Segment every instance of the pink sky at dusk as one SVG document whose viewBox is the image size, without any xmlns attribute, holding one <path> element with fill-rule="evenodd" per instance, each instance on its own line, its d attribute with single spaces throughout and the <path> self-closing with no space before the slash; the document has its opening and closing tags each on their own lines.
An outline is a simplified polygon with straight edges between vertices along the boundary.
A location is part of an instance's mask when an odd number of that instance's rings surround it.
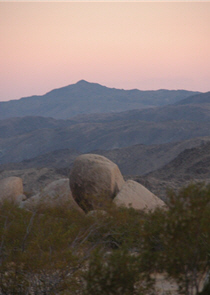
<svg viewBox="0 0 210 295">
<path fill-rule="evenodd" d="M 41 95 L 53 89 L 75 83 L 82 79 L 111 87 L 128 89 L 137 88 L 143 90 L 164 89 L 181 89 L 201 91 L 205 92 L 210 90 L 210 2 L 99 2 L 0 2 L 0 101 L 18 99 L 24 96 Z"/>
</svg>

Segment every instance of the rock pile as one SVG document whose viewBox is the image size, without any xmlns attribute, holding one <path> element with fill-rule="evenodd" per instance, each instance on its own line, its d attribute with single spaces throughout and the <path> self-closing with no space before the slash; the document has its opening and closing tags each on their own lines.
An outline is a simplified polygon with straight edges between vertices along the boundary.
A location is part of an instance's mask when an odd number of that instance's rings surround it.
<svg viewBox="0 0 210 295">
<path fill-rule="evenodd" d="M 71 171 L 70 176 L 70 186 L 72 193 L 73 197 L 80 207 L 86 212 L 90 211 L 102 206 L 103 201 L 107 201 L 111 200 L 115 197 L 122 187 L 124 183 L 123 177 L 117 165 L 103 156 L 98 155 L 94 154 L 85 154 L 76 158 Z"/>
<path fill-rule="evenodd" d="M 69 179 L 61 179 L 54 181 L 47 185 L 41 192 L 21 203 L 21 207 L 26 208 L 30 210 L 32 210 L 38 206 L 46 205 L 51 207 L 62 206 L 66 206 L 70 208 L 73 208 L 81 212 L 83 212 L 82 210 L 75 201 L 72 196 L 72 194 L 69 187 Z"/>
<path fill-rule="evenodd" d="M 131 207 L 137 210 L 153 210 L 158 207 L 164 207 L 165 203 L 142 185 L 137 182 L 130 180 L 125 182 L 118 166 L 108 159 L 103 156 L 92 154 L 86 154 L 78 156 L 75 161 L 72 168 L 69 179 L 61 179 L 53 182 L 48 185 L 40 192 L 34 196 L 24 201 L 25 197 L 23 194 L 23 186 L 21 178 L 15 177 L 6 178 L 0 181 L 0 201 L 7 199 L 17 202 L 22 207 L 31 210 L 42 204 L 52 207 L 62 205 L 78 210 L 81 212 L 85 211 L 87 213 L 93 210 L 104 210 L 106 205 L 113 203 L 117 206 Z"/>
<path fill-rule="evenodd" d="M 120 191 L 114 199 L 114 203 L 118 206 L 120 206 L 131 207 L 137 210 L 141 210 L 152 211 L 156 208 L 159 207 L 164 207 L 165 203 L 159 198 L 149 191 L 149 190 L 139 183 L 132 180 L 127 180 Z"/>
<path fill-rule="evenodd" d="M 157 207 L 164 207 L 165 203 L 142 185 L 132 180 L 124 181 L 123 177 L 117 165 L 112 162 L 105 157 L 93 154 L 80 155 L 75 161 L 70 176 L 70 186 L 73 197 L 80 207 L 86 212 L 97 209 L 103 208 L 103 201 L 113 200 L 116 205 L 119 206 L 131 207 L 138 210 L 153 210 Z"/>
</svg>

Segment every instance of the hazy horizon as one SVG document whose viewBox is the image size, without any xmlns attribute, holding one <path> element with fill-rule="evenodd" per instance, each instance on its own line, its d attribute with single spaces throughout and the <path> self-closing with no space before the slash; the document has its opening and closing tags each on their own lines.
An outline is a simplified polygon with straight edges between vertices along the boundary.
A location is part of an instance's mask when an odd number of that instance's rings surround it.
<svg viewBox="0 0 210 295">
<path fill-rule="evenodd" d="M 33 95 L 42 95 L 51 90 L 73 84 L 83 79 L 89 82 L 97 83 L 111 88 L 149 90 L 167 89 L 172 90 L 180 89 L 205 92 L 210 91 L 209 83 L 210 79 L 210 40 L 209 36 L 210 18 L 210 2 L 86 2 L 0 2 L 0 38 L 1 46 L 0 59 L 1 63 L 0 76 L 0 101 L 5 101 Z"/>
</svg>

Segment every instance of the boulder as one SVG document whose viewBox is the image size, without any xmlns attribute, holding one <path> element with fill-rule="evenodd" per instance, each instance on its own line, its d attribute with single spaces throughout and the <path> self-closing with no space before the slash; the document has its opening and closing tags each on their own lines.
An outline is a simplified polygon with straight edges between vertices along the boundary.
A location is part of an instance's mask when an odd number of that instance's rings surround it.
<svg viewBox="0 0 210 295">
<path fill-rule="evenodd" d="M 22 201 L 25 197 L 23 194 L 23 183 L 21 178 L 17 177 L 8 177 L 1 180 L 0 181 L 0 202 L 4 201 L 5 200 L 14 201 L 18 203 Z"/>
<path fill-rule="evenodd" d="M 131 207 L 135 209 L 140 210 L 153 211 L 155 208 L 160 207 L 166 207 L 165 203 L 146 188 L 142 185 L 137 182 L 131 180 L 127 180 L 129 181 L 126 181 L 122 188 L 115 198 L 113 202 L 118 206 L 124 206 L 128 208 Z"/>
<path fill-rule="evenodd" d="M 86 212 L 93 210 L 102 208 L 106 202 L 110 202 L 116 195 L 120 190 L 124 183 L 123 177 L 117 165 L 108 159 L 102 156 L 94 154 L 84 154 L 77 157 L 73 165 L 70 175 L 70 186 L 72 193 L 73 197 L 80 207 Z"/>
<path fill-rule="evenodd" d="M 23 202 L 22 201 L 21 207 L 31 210 L 32 210 L 38 206 L 42 205 L 46 205 L 51 207 L 60 206 L 65 206 L 81 211 L 79 212 L 83 212 L 82 210 L 77 204 L 73 198 L 69 187 L 69 179 L 61 179 L 53 182 L 49 184 L 39 193 Z"/>
</svg>

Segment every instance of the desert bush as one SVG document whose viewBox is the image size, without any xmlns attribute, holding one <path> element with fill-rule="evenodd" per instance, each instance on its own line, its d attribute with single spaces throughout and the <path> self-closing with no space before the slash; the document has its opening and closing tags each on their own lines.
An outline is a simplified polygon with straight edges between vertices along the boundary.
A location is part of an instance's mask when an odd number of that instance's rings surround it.
<svg viewBox="0 0 210 295">
<path fill-rule="evenodd" d="M 131 208 L 118 208 L 114 205 L 106 206 L 106 213 L 87 216 L 66 206 L 49 207 L 42 205 L 33 212 L 19 208 L 15 203 L 3 202 L 0 209 L 0 294 L 58 294 L 63 295 L 72 294 L 102 294 L 106 295 L 119 294 L 152 294 L 152 284 L 151 275 L 158 272 L 166 273 L 167 277 L 176 281 L 179 287 L 179 294 L 191 295 L 198 294 L 204 279 L 210 271 L 210 188 L 201 184 L 192 184 L 176 193 L 170 192 L 168 196 L 168 210 L 157 209 L 153 212 L 137 211 Z M 207 278 L 205 286 L 201 294 L 208 294 L 209 281 Z"/>
<path fill-rule="evenodd" d="M 180 190 L 177 194 L 171 191 L 168 196 L 168 204 L 169 210 L 165 211 L 161 210 L 157 210 L 149 215 L 145 220 L 143 232 L 144 242 L 142 246 L 143 258 L 145 262 L 152 271 L 165 272 L 169 278 L 175 279 L 179 287 L 179 294 L 191 295 L 192 294 L 198 294 L 204 279 L 210 268 L 209 260 L 210 248 L 210 188 L 200 184 L 192 184 Z"/>
<path fill-rule="evenodd" d="M 117 208 L 114 206 L 107 210 L 107 214 L 103 216 L 99 216 L 99 218 L 96 216 L 95 220 L 98 226 L 98 229 L 94 231 L 90 238 L 93 242 L 102 241 L 103 245 L 113 249 L 125 248 L 130 249 L 134 249 L 138 248 L 138 247 L 141 242 L 141 233 L 140 229 L 144 219 L 144 212 L 139 212 L 131 208 Z"/>
<path fill-rule="evenodd" d="M 88 269 L 87 271 L 83 273 L 83 278 L 85 281 L 84 287 L 85 286 L 83 293 L 87 295 L 133 295 L 137 294 L 140 295 L 153 294 L 153 284 L 152 280 L 145 279 L 145 274 L 146 273 L 142 272 L 140 261 L 138 258 L 138 255 L 131 255 L 127 250 L 119 249 L 105 255 L 99 251 L 95 252 L 90 259 Z"/>
<path fill-rule="evenodd" d="M 78 212 L 64 208 L 42 208 L 41 212 L 37 211 L 32 212 L 19 208 L 14 203 L 5 203 L 1 206 L 0 221 L 0 294 L 30 294 L 29 291 L 38 294 L 57 294 L 60 289 L 64 288 L 64 282 L 68 282 L 70 276 L 72 284 L 72 278 L 83 264 L 83 251 L 87 254 L 90 246 L 86 243 L 89 227 L 91 226 L 88 220 L 85 221 L 83 216 Z"/>
<path fill-rule="evenodd" d="M 31 290 L 37 294 L 42 294 L 44 291 L 47 294 L 59 294 L 59 292 L 71 289 L 78 285 L 78 278 L 80 270 L 83 268 L 87 260 L 94 249 L 99 248 L 105 251 L 116 248 L 127 247 L 133 247 L 139 238 L 137 229 L 142 219 L 140 214 L 131 209 L 118 209 L 110 206 L 106 215 L 98 217 L 85 216 L 80 212 L 69 209 L 65 206 L 49 207 L 43 204 L 38 207 L 32 212 L 24 209 L 18 208 L 16 203 L 6 202 L 1 206 L 0 221 L 0 293 L 5 294 L 28 294 Z"/>
</svg>

